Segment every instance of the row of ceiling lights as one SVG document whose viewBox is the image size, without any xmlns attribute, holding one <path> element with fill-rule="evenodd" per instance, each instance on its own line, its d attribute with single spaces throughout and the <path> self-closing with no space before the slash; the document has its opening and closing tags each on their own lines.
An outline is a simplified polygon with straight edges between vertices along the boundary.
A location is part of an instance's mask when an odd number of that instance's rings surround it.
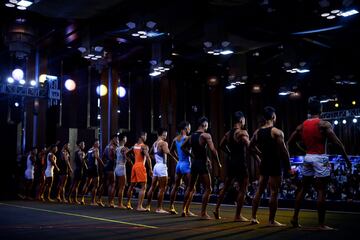
<svg viewBox="0 0 360 240">
<path fill-rule="evenodd" d="M 33 4 L 33 1 L 23 0 L 7 0 L 9 1 L 5 2 L 5 6 L 10 8 L 14 8 L 15 7 L 20 10 L 25 10 Z"/>
<path fill-rule="evenodd" d="M 348 17 L 360 13 L 357 10 L 353 9 L 346 11 L 343 12 L 337 9 L 334 9 L 329 12 L 325 12 L 321 14 L 321 17 L 323 17 L 330 20 L 335 19 L 337 17 Z"/>
</svg>

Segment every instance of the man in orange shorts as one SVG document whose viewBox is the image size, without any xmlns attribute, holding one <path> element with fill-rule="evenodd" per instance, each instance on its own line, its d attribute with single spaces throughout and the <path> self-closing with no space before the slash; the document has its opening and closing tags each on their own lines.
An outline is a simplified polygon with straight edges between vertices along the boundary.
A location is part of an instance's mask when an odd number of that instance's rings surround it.
<svg viewBox="0 0 360 240">
<path fill-rule="evenodd" d="M 135 157 L 135 162 L 132 168 L 131 177 L 131 184 L 128 190 L 128 194 L 127 209 L 132 209 L 131 203 L 131 199 L 133 192 L 134 187 L 139 183 L 141 185 L 141 189 L 139 193 L 138 200 L 137 211 L 147 211 L 143 206 L 143 202 L 145 194 L 147 179 L 147 175 L 146 171 L 145 162 L 147 161 L 150 176 L 152 177 L 152 169 L 151 160 L 149 154 L 149 147 L 145 144 L 147 137 L 147 133 L 142 131 L 139 137 L 138 141 L 126 154 L 127 157 L 132 152 Z"/>
</svg>

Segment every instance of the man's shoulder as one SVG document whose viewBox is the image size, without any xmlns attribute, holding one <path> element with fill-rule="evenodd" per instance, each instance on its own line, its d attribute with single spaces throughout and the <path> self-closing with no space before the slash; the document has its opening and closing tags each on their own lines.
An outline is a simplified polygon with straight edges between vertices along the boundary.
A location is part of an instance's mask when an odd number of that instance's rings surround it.
<svg viewBox="0 0 360 240">
<path fill-rule="evenodd" d="M 283 138 L 284 134 L 283 131 L 275 127 L 274 126 L 271 130 L 273 135 L 276 136 L 282 136 Z"/>
</svg>

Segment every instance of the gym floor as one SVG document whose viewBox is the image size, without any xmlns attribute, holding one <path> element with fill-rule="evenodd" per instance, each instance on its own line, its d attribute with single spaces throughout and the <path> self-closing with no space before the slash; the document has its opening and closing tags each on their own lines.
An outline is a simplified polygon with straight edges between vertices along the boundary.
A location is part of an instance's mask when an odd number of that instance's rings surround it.
<svg viewBox="0 0 360 240">
<path fill-rule="evenodd" d="M 335 227 L 338 231 L 319 231 L 316 227 L 318 214 L 314 211 L 301 211 L 300 222 L 304 227 L 300 229 L 295 229 L 290 226 L 278 228 L 271 228 L 266 226 L 268 214 L 268 208 L 259 208 L 258 217 L 261 222 L 258 226 L 247 223 L 232 222 L 235 206 L 223 206 L 221 210 L 222 219 L 206 221 L 193 217 L 184 218 L 179 215 L 161 215 L 154 212 L 154 205 L 151 213 L 144 213 L 135 211 L 97 207 L 97 206 L 85 206 L 53 203 L 46 203 L 31 201 L 1 201 L 0 206 L 0 239 L 97 239 L 255 239 L 339 239 L 354 238 L 359 230 L 360 213 L 328 212 L 325 220 L 331 227 Z M 279 209 L 277 213 L 277 220 L 288 225 L 293 209 Z M 195 203 L 190 207 L 194 213 L 199 214 L 200 204 Z M 245 206 L 242 213 L 246 217 L 250 217 L 251 208 Z M 214 205 L 209 205 L 208 211 L 211 215 Z M 181 206 L 179 202 L 176 206 L 179 212 Z M 164 206 L 168 207 L 167 201 Z"/>
</svg>

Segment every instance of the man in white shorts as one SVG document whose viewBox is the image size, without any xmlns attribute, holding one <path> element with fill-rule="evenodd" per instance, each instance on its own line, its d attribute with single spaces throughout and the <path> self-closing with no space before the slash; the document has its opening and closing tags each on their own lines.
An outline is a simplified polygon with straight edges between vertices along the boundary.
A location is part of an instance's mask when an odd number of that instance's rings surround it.
<svg viewBox="0 0 360 240">
<path fill-rule="evenodd" d="M 130 160 L 126 157 L 126 153 L 128 149 L 125 145 L 127 142 L 127 136 L 123 135 L 119 137 L 119 145 L 116 149 L 116 161 L 115 174 L 117 183 L 117 187 L 115 192 L 118 197 L 118 207 L 122 209 L 126 209 L 126 206 L 123 205 L 123 196 L 126 183 L 126 164 L 127 160 L 130 164 L 132 164 Z"/>
<path fill-rule="evenodd" d="M 59 170 L 59 169 L 56 163 L 56 159 L 57 160 L 55 155 L 58 150 L 58 148 L 56 144 L 52 145 L 51 144 L 49 152 L 47 155 L 47 162 L 46 160 L 47 166 L 45 171 L 45 175 L 46 179 L 45 182 L 44 193 L 47 194 L 46 200 L 51 202 L 55 202 L 54 201 L 51 197 L 51 193 L 53 182 L 54 174 L 54 170 L 55 168 L 58 172 Z M 44 196 L 42 196 L 42 200 L 44 201 Z"/>
<path fill-rule="evenodd" d="M 37 153 L 37 148 L 35 147 L 33 148 L 32 148 L 28 155 L 26 163 L 25 178 L 25 198 L 29 200 L 32 200 L 32 194 L 31 192 L 33 184 L 34 178 L 34 169 Z"/>
<path fill-rule="evenodd" d="M 328 156 L 326 154 L 326 141 L 328 140 L 339 147 L 349 169 L 351 170 L 351 164 L 345 150 L 344 146 L 334 132 L 330 123 L 320 119 L 322 108 L 320 101 L 312 98 L 309 98 L 309 111 L 310 117 L 297 127 L 290 137 L 288 143 L 289 145 L 293 142 L 300 141 L 305 145 L 306 151 L 302 171 L 303 176 L 302 185 L 297 194 L 295 204 L 294 214 L 291 223 L 294 227 L 300 227 L 298 220 L 298 217 L 302 201 L 306 192 L 310 187 L 313 181 L 315 180 L 315 187 L 317 191 L 317 205 L 319 226 L 321 230 L 332 230 L 334 229 L 325 225 L 325 209 L 326 191 L 330 176 L 331 168 Z"/>
<path fill-rule="evenodd" d="M 147 195 L 148 199 L 146 210 L 150 212 L 151 200 L 152 202 L 153 193 L 158 183 L 159 183 L 158 205 L 156 211 L 158 213 L 169 213 L 163 209 L 163 200 L 168 180 L 167 156 L 170 155 L 170 151 L 168 147 L 168 143 L 165 141 L 167 137 L 167 130 L 160 128 L 158 131 L 158 138 L 151 148 L 150 153 L 154 152 L 154 156 L 156 161 L 153 172 L 152 184 L 149 190 Z"/>
</svg>

